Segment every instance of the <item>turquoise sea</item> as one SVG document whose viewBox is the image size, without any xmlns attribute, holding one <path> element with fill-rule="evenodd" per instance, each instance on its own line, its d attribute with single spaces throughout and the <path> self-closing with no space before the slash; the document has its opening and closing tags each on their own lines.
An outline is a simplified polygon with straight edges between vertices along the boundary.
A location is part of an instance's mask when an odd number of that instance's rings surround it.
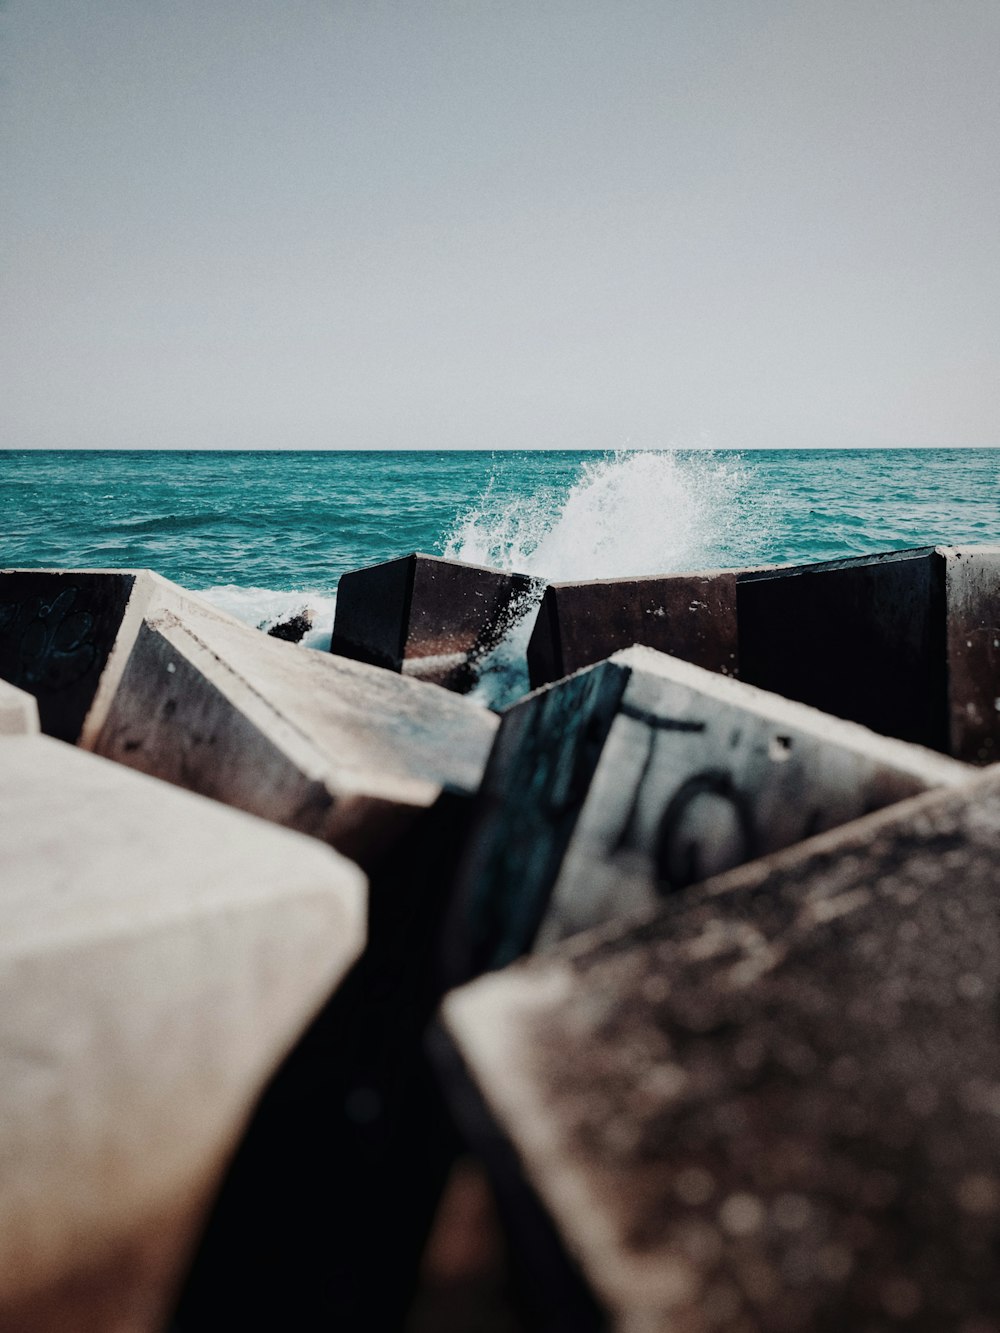
<svg viewBox="0 0 1000 1333">
<path fill-rule="evenodd" d="M 925 544 L 1000 542 L 1000 449 L 874 451 L 642 452 L 158 452 L 0 451 L 0 563 L 11 566 L 151 567 L 253 623 L 266 623 L 307 605 L 315 614 L 314 647 L 328 640 L 338 577 L 344 572 L 416 549 L 562 580 L 773 562 L 816 560 Z"/>
</svg>

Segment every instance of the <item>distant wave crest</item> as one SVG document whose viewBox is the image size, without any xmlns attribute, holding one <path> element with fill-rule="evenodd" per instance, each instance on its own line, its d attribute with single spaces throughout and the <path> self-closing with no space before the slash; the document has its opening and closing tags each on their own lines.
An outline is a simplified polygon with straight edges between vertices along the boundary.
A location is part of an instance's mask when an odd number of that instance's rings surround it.
<svg viewBox="0 0 1000 1333">
<path fill-rule="evenodd" d="M 108 530 L 133 536 L 138 535 L 166 533 L 168 534 L 217 528 L 222 520 L 230 525 L 237 523 L 243 526 L 252 527 L 254 520 L 250 517 L 237 519 L 227 514 L 224 521 L 216 510 L 185 514 L 168 514 L 145 517 L 134 517 L 106 523 Z"/>
</svg>

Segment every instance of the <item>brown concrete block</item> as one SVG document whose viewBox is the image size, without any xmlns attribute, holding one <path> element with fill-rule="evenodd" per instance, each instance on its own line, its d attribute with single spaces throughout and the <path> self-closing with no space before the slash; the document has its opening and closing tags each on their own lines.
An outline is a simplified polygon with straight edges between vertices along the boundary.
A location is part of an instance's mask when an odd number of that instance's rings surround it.
<svg viewBox="0 0 1000 1333">
<path fill-rule="evenodd" d="M 1000 854 L 1000 779 L 992 772 L 955 791 L 924 795 L 672 898 L 642 924 L 580 936 L 555 953 L 478 981 L 446 999 L 443 1020 L 465 1068 L 450 1071 L 474 1137 L 528 1217 L 540 1209 L 553 1244 L 534 1273 L 539 1287 L 577 1279 L 595 1314 L 575 1326 L 617 1330 L 858 1329 L 991 1329 L 1000 1325 L 1000 1279 L 993 1259 L 1000 1227 L 1000 931 L 995 872 Z"/>
<path fill-rule="evenodd" d="M 415 677 L 464 693 L 476 683 L 478 665 L 517 621 L 533 607 L 538 581 L 526 576 L 415 553 L 405 557 L 342 575 L 338 587 L 336 613 L 331 649 L 333 653 Z"/>
<path fill-rule="evenodd" d="M 1000 756 L 1000 712 L 997 708 L 1000 629 L 1000 547 L 938 547 L 782 569 L 749 572 L 739 576 L 737 598 L 742 679 L 894 736 L 941 750 L 969 762 L 984 763 Z"/>
<path fill-rule="evenodd" d="M 738 675 L 736 576 L 731 570 L 650 577 L 553 584 L 547 586 L 528 646 L 528 666 L 533 689 L 602 660 L 634 644 L 644 645 L 725 674 Z"/>
<path fill-rule="evenodd" d="M 468 976 L 611 918 L 642 910 L 687 885 L 794 843 L 930 787 L 960 783 L 968 778 L 967 766 L 646 648 L 636 647 L 528 697 L 506 712 L 486 771 L 458 881 L 452 946 Z"/>
<path fill-rule="evenodd" d="M 257 1098 L 278 1062 L 357 956 L 365 935 L 365 879 L 359 870 L 327 847 L 41 736 L 0 739 L 0 963 L 5 995 L 0 1026 L 0 1328 L 26 1333 L 164 1329 L 176 1288 L 219 1180 Z"/>
<path fill-rule="evenodd" d="M 258 815 L 321 838 L 370 865 L 416 814 L 430 807 L 442 791 L 468 792 L 476 790 L 497 722 L 486 710 L 443 691 L 324 653 L 314 652 L 259 634 L 149 571 L 116 574 L 26 571 L 0 575 L 0 598 L 16 610 L 0 633 L 0 656 L 14 683 L 37 692 L 43 721 L 85 748 Z"/>
<path fill-rule="evenodd" d="M 945 557 L 946 659 L 948 689 L 948 752 L 974 763 L 991 763 L 1000 760 L 1000 547 L 950 548 L 940 553 Z"/>
<path fill-rule="evenodd" d="M 34 697 L 0 679 L 0 736 L 35 734 L 39 731 L 38 707 Z"/>
</svg>

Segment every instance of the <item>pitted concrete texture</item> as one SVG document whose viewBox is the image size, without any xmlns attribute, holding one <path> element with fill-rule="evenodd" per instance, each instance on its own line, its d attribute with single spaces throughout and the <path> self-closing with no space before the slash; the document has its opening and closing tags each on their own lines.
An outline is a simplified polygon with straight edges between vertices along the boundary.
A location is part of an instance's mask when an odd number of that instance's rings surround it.
<svg viewBox="0 0 1000 1333">
<path fill-rule="evenodd" d="M 464 693 L 474 686 L 482 660 L 524 616 L 534 614 L 541 591 L 539 581 L 528 576 L 415 553 L 401 558 L 344 574 L 339 582 L 331 652 L 412 676 Z"/>
<path fill-rule="evenodd" d="M 938 546 L 773 570 L 745 571 L 738 576 L 737 598 L 741 675 L 745 680 L 901 738 L 935 748 L 980 765 L 1000 759 L 1000 546 L 956 547 Z"/>
<path fill-rule="evenodd" d="M 35 734 L 39 731 L 39 722 L 37 705 L 34 697 L 0 679 L 0 736 Z"/>
<path fill-rule="evenodd" d="M 325 840 L 370 865 L 417 813 L 432 804 L 442 790 L 466 793 L 477 788 L 498 721 L 487 710 L 440 689 L 264 636 L 151 572 L 116 574 L 32 571 L 0 576 L 0 597 L 16 594 L 46 624 L 64 603 L 74 617 L 73 641 L 88 672 L 73 678 L 71 708 L 63 704 L 60 635 L 52 634 L 26 657 L 45 712 L 58 717 L 79 745 L 138 769 Z M 8 634 L 8 660 L 25 661 L 25 650 Z"/>
<path fill-rule="evenodd" d="M 510 961 L 533 944 L 545 948 L 576 931 L 647 908 L 672 892 L 932 787 L 967 781 L 969 767 L 929 751 L 893 740 L 647 648 L 637 647 L 528 697 L 506 712 L 484 782 L 460 877 L 457 951 L 471 958 L 467 974 Z"/>
<path fill-rule="evenodd" d="M 365 934 L 365 880 L 358 868 L 319 843 L 214 804 L 51 739 L 35 736 L 0 740 L 0 965 L 5 997 L 0 1016 L 0 1323 L 3 1330 L 152 1330 L 164 1327 L 177 1280 L 221 1173 L 257 1097 L 280 1059 L 359 953 Z"/>
<path fill-rule="evenodd" d="M 530 681 L 535 688 L 570 674 L 638 643 L 725 674 L 738 675 L 738 652 L 736 575 L 730 570 L 638 578 L 550 584 L 545 591 L 528 648 Z"/>
<path fill-rule="evenodd" d="M 528 1179 L 617 1330 L 721 1333 L 908 1329 L 918 1333 L 985 1333 L 1000 1328 L 1000 1277 L 995 1260 L 1000 1227 L 1000 924 L 996 892 L 1000 847 L 1000 777 L 991 772 L 958 791 L 927 794 L 691 890 L 630 930 L 592 932 L 543 959 L 516 966 L 453 993 L 443 1006 L 446 1024 L 499 1129 L 515 1147 Z"/>
</svg>

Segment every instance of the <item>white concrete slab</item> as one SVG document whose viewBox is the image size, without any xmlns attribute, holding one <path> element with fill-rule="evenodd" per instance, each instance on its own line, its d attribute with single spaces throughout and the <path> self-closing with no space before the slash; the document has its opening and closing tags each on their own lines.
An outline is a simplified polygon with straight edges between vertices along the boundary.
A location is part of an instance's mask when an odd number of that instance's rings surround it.
<svg viewBox="0 0 1000 1333">
<path fill-rule="evenodd" d="M 0 981 L 0 1328 L 162 1329 L 181 1266 L 256 1097 L 278 1062 L 358 954 L 365 934 L 365 880 L 358 868 L 322 844 L 231 810 L 46 737 L 0 740 Z"/>
</svg>

